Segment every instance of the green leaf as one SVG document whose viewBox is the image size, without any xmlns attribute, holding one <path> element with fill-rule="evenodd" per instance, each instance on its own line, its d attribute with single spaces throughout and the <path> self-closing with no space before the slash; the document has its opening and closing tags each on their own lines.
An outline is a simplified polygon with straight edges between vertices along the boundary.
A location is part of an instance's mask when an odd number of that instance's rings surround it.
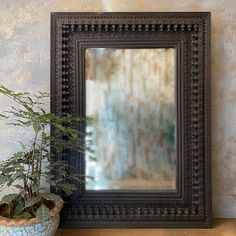
<svg viewBox="0 0 236 236">
<path fill-rule="evenodd" d="M 9 204 L 13 202 L 11 201 L 13 201 L 17 198 L 18 194 L 16 193 L 12 193 L 14 194 L 8 194 L 2 197 L 1 202 L 1 203 L 5 204 Z"/>
<path fill-rule="evenodd" d="M 69 183 L 64 184 L 62 183 L 58 183 L 57 186 L 61 188 L 59 189 L 62 189 L 65 193 L 65 194 L 69 196 L 70 195 L 74 192 L 72 191 L 74 191 L 78 188 L 73 184 L 69 184 Z"/>
<path fill-rule="evenodd" d="M 56 146 L 55 149 L 56 152 L 59 153 L 63 151 L 63 147 L 59 146 Z"/>
<path fill-rule="evenodd" d="M 63 200 L 60 196 L 60 195 L 55 194 L 51 193 L 47 193 L 47 194 L 42 195 L 43 198 L 50 201 L 62 201 L 63 203 Z"/>
<path fill-rule="evenodd" d="M 1 170 L 3 174 L 9 174 L 15 171 L 15 168 L 11 167 L 4 166 L 6 167 L 1 169 Z"/>
<path fill-rule="evenodd" d="M 0 185 L 3 185 L 10 181 L 10 178 L 4 175 L 0 175 Z"/>
<path fill-rule="evenodd" d="M 25 208 L 30 207 L 39 202 L 40 202 L 41 198 L 42 197 L 36 196 L 33 197 L 25 202 Z"/>
<path fill-rule="evenodd" d="M 16 199 L 17 203 L 20 204 L 24 204 L 25 201 L 24 200 L 23 196 L 20 194 L 19 194 Z"/>
<path fill-rule="evenodd" d="M 6 119 L 10 117 L 2 114 L 0 114 L 0 118 Z"/>
<path fill-rule="evenodd" d="M 7 184 L 8 188 L 9 187 L 13 184 L 14 181 L 15 183 L 15 179 L 11 179 Z"/>
<path fill-rule="evenodd" d="M 25 152 L 26 148 L 25 144 L 20 141 L 19 143 L 23 151 L 24 150 Z"/>
<path fill-rule="evenodd" d="M 24 211 L 26 212 L 21 213 L 23 214 L 18 215 L 14 215 L 14 218 L 17 219 L 28 219 L 32 217 L 32 215 L 28 212 Z"/>
<path fill-rule="evenodd" d="M 35 132 L 38 132 L 38 125 L 34 123 L 33 124 L 33 128 Z"/>
<path fill-rule="evenodd" d="M 39 222 L 41 222 L 46 221 L 49 217 L 49 210 L 47 206 L 43 204 L 38 208 L 38 209 L 36 213 L 36 217 Z"/>
<path fill-rule="evenodd" d="M 19 189 L 22 190 L 23 190 L 23 187 L 21 185 L 17 184 L 12 186 L 14 186 L 14 187 Z"/>
<path fill-rule="evenodd" d="M 24 209 L 24 204 L 20 203 L 22 204 L 18 204 L 15 208 L 14 213 L 15 216 L 22 214 L 21 213 Z"/>
</svg>

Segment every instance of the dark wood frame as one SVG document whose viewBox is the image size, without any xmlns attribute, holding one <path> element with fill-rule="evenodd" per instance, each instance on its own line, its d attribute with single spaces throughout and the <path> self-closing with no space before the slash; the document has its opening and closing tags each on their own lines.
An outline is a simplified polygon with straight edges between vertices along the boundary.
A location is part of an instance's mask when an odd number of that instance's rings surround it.
<svg viewBox="0 0 236 236">
<path fill-rule="evenodd" d="M 51 111 L 58 115 L 73 114 L 85 116 L 85 100 L 84 51 L 86 47 L 148 48 L 163 47 L 175 47 L 177 52 L 177 84 L 176 88 L 177 116 L 177 191 L 85 191 L 84 185 L 78 186 L 78 190 L 68 199 L 61 213 L 61 227 L 89 227 L 144 228 L 166 227 L 177 228 L 204 228 L 211 227 L 212 222 L 211 203 L 211 177 L 210 144 L 210 13 L 199 12 L 197 13 L 52 13 L 51 20 Z M 77 172 L 84 173 L 85 162 L 82 154 L 69 153 L 65 151 L 59 156 L 65 159 L 76 168 Z M 77 127 L 84 131 L 84 124 Z"/>
</svg>

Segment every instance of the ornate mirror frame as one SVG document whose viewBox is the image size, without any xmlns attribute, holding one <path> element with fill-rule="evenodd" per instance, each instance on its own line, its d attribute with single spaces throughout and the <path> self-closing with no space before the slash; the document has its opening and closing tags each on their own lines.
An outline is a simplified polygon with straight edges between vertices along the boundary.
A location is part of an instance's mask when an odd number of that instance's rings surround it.
<svg viewBox="0 0 236 236">
<path fill-rule="evenodd" d="M 85 49 L 89 47 L 98 47 L 147 48 L 170 47 L 176 48 L 177 54 L 176 98 L 177 104 L 177 191 L 109 191 L 86 191 L 83 183 L 77 188 L 82 190 L 76 192 L 68 198 L 61 214 L 61 227 L 83 227 L 146 228 L 164 227 L 179 228 L 204 228 L 211 227 L 212 220 L 211 205 L 211 177 L 210 144 L 210 13 L 201 12 L 193 13 L 179 13 L 52 13 L 51 18 L 51 111 L 58 115 L 73 114 L 85 116 L 85 77 L 84 73 L 85 55 Z M 85 162 L 82 154 L 69 153 L 64 150 L 58 158 L 66 159 L 75 169 L 79 173 L 85 173 Z M 77 127 L 83 131 L 86 127 L 82 126 Z"/>
</svg>

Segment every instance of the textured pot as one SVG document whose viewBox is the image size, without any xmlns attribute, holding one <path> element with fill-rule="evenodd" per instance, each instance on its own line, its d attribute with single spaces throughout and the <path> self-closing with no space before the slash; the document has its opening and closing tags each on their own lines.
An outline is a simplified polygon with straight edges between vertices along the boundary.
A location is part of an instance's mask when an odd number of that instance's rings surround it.
<svg viewBox="0 0 236 236">
<path fill-rule="evenodd" d="M 60 219 L 60 217 L 59 213 L 63 205 L 63 203 L 59 201 L 56 201 L 55 204 L 54 208 L 50 210 L 50 218 L 47 220 L 43 222 L 39 223 L 36 218 L 33 218 L 28 220 L 24 219 L 13 219 L 7 218 L 0 216 L 0 235 L 3 236 L 33 236 L 31 235 L 38 236 L 53 236 L 55 233 L 58 227 Z"/>
</svg>

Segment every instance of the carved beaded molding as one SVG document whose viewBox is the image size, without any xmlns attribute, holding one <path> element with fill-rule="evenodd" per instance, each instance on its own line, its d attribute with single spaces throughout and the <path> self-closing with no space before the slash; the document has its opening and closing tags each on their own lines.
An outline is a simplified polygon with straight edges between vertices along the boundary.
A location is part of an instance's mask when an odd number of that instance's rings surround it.
<svg viewBox="0 0 236 236">
<path fill-rule="evenodd" d="M 176 193 L 172 194 L 168 192 L 144 192 L 140 193 L 126 192 L 115 193 L 111 192 L 77 192 L 69 199 L 61 214 L 61 226 L 68 227 L 189 227 L 211 227 L 211 185 L 210 162 L 210 106 L 209 97 L 210 89 L 209 80 L 210 74 L 209 61 L 210 13 L 52 13 L 51 30 L 52 43 L 51 48 L 51 108 L 53 112 L 59 115 L 73 114 L 84 115 L 84 79 L 82 66 L 84 57 L 81 53 L 84 47 L 100 45 L 130 45 L 130 41 L 136 45 L 152 46 L 157 44 L 166 45 L 174 45 L 177 49 L 177 86 L 178 100 L 177 139 L 179 139 L 178 162 L 177 171 L 179 175 L 177 182 L 178 189 Z M 77 156 L 65 151 L 61 156 L 74 166 L 78 172 L 83 173 L 85 164 L 82 156 Z M 85 186 L 78 186 L 83 190 Z"/>
</svg>

